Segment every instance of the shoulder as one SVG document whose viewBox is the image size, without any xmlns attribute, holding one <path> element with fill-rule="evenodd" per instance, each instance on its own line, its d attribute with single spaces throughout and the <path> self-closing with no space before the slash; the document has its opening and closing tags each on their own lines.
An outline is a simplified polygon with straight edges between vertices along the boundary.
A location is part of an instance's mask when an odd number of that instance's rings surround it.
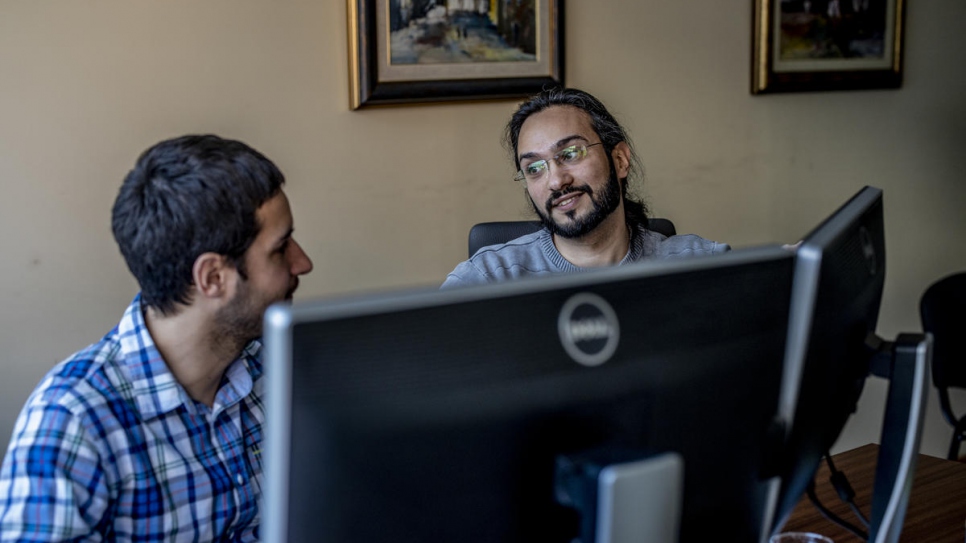
<svg viewBox="0 0 966 543">
<path fill-rule="evenodd" d="M 550 236 L 544 228 L 536 232 L 525 235 L 502 244 L 491 245 L 481 248 L 469 259 L 460 263 L 447 277 L 441 288 L 445 288 L 505 280 L 530 275 L 548 272 L 548 259 L 545 253 L 545 248 Z"/>
<path fill-rule="evenodd" d="M 118 401 L 124 386 L 114 380 L 110 368 L 119 350 L 116 336 L 113 331 L 99 342 L 91 345 L 59 363 L 48 372 L 29 396 L 15 424 L 10 450 L 21 448 L 34 454 L 41 449 L 53 451 L 65 448 L 72 449 L 86 446 L 97 449 L 96 441 L 106 436 L 114 425 L 109 421 L 124 417 Z"/>
<path fill-rule="evenodd" d="M 111 485 L 123 454 L 132 448 L 116 446 L 115 429 L 138 423 L 137 419 L 121 400 L 118 390 L 124 387 L 111 382 L 109 367 L 119 351 L 114 331 L 102 340 L 80 351 L 58 364 L 45 376 L 27 401 L 15 423 L 14 431 L 0 470 L 0 487 L 17 488 L 21 490 L 0 496 L 0 517 L 4 517 L 4 535 L 34 541 L 89 537 L 101 524 L 107 511 Z M 7 514 L 13 511 L 21 512 L 20 518 Z"/>
<path fill-rule="evenodd" d="M 59 363 L 50 370 L 40 384 L 34 393 L 47 402 L 61 401 L 73 393 L 86 391 L 90 387 L 101 389 L 110 386 L 110 382 L 105 382 L 105 368 L 112 365 L 120 353 L 120 345 L 115 328 L 101 340 L 75 353 Z"/>
<path fill-rule="evenodd" d="M 668 237 L 648 231 L 644 241 L 644 258 L 672 258 L 703 255 L 721 254 L 730 251 L 730 245 L 723 243 L 706 239 L 696 235 L 690 234 L 677 235 Z"/>
<path fill-rule="evenodd" d="M 117 411 L 116 403 L 125 389 L 125 384 L 119 380 L 119 374 L 116 370 L 116 361 L 121 351 L 115 328 L 101 340 L 79 351 L 56 365 L 45 375 L 27 400 L 20 418 L 37 423 L 42 420 L 42 426 L 71 423 L 61 418 L 69 418 L 85 427 L 90 423 L 100 430 L 105 429 L 102 424 L 105 411 Z"/>
</svg>

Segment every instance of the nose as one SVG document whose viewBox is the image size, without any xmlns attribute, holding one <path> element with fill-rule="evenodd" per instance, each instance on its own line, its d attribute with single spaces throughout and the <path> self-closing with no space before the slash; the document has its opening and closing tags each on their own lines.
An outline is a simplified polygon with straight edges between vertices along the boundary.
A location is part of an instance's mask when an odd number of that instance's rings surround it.
<svg viewBox="0 0 966 543">
<path fill-rule="evenodd" d="M 573 178 L 567 169 L 554 162 L 547 173 L 549 190 L 556 191 L 573 183 Z"/>
<path fill-rule="evenodd" d="M 313 268 L 313 264 L 311 260 L 298 243 L 293 239 L 291 239 L 290 272 L 293 276 L 303 275 L 311 272 Z"/>
</svg>

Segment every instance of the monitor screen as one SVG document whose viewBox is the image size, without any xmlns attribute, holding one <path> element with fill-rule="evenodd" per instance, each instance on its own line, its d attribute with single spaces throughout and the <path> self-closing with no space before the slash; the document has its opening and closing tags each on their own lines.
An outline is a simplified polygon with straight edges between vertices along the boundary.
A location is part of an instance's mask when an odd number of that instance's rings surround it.
<svg viewBox="0 0 966 543">
<path fill-rule="evenodd" d="M 726 534 L 729 541 L 760 541 L 772 522 L 768 514 L 777 486 L 768 452 L 785 435 L 775 427 L 788 325 L 794 260 L 792 253 L 775 246 L 669 262 L 648 262 L 581 273 L 445 291 L 384 293 L 374 296 L 273 306 L 265 317 L 266 372 L 269 379 L 264 540 L 268 542 L 573 542 L 581 532 L 581 512 L 560 500 L 556 470 L 562 458 L 600 457 L 631 458 L 671 452 L 684 459 L 679 541 L 703 541 Z"/>
<path fill-rule="evenodd" d="M 784 522 L 812 479 L 822 457 L 838 438 L 848 418 L 855 410 L 870 368 L 873 352 L 867 342 L 875 332 L 884 283 L 885 255 L 882 191 L 866 186 L 804 238 L 797 252 L 787 360 L 788 368 L 782 394 L 782 410 L 786 420 L 791 420 L 782 486 L 775 517 L 779 525 Z"/>
</svg>

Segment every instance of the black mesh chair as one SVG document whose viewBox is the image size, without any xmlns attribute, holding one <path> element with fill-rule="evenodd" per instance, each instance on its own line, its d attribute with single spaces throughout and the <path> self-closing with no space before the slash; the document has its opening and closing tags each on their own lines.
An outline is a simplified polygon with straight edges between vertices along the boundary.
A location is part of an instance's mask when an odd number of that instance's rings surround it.
<svg viewBox="0 0 966 543">
<path fill-rule="evenodd" d="M 933 334 L 932 375 L 933 382 L 938 390 L 943 416 L 954 428 L 952 440 L 948 456 L 950 460 L 958 460 L 960 447 L 966 435 L 966 414 L 957 418 L 951 406 L 948 388 L 966 388 L 966 341 L 963 336 L 966 331 L 966 272 L 960 272 L 944 278 L 931 285 L 922 296 L 920 304 L 920 312 L 924 331 Z"/>
<path fill-rule="evenodd" d="M 468 244 L 469 256 L 471 257 L 482 247 L 506 242 L 516 238 L 539 230 L 542 224 L 538 221 L 500 221 L 475 224 L 469 232 Z M 648 219 L 648 229 L 670 237 L 677 233 L 671 220 L 659 218 Z"/>
</svg>

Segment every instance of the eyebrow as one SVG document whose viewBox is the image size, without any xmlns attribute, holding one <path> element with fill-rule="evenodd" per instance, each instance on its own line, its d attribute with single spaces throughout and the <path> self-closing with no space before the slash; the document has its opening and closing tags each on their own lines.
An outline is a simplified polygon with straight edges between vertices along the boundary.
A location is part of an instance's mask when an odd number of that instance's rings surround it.
<svg viewBox="0 0 966 543">
<path fill-rule="evenodd" d="M 578 134 L 574 134 L 565 137 L 559 140 L 551 147 L 551 151 L 556 151 L 566 146 L 576 140 L 581 140 L 585 142 L 590 141 L 583 136 Z M 528 152 L 519 156 L 518 162 L 529 158 L 536 158 L 540 157 L 540 154 L 535 152 Z"/>
</svg>

